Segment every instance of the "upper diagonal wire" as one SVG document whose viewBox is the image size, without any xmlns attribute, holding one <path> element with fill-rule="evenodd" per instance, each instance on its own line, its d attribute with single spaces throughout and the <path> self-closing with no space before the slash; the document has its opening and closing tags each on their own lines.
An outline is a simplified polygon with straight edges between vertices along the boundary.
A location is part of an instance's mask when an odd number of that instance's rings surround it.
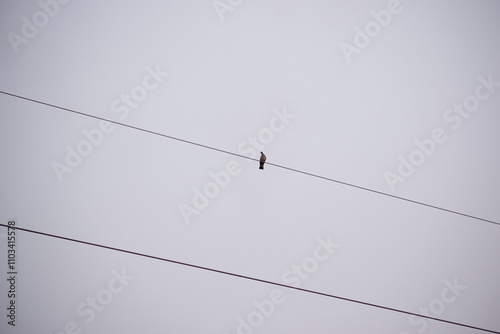
<svg viewBox="0 0 500 334">
<path fill-rule="evenodd" d="M 169 135 L 138 127 L 106 118 L 85 113 L 53 104 L 10 93 L 4 91 L 0 91 L 2 94 L 24 100 L 58 109 L 83 116 L 88 117 L 107 122 L 120 126 L 162 137 L 211 150 L 253 161 L 258 161 L 258 159 L 253 158 L 225 150 Z M 404 201 L 423 206 L 450 213 L 496 225 L 500 225 L 500 222 L 495 221 L 464 213 L 452 210 L 426 203 L 402 197 L 373 189 L 342 181 L 308 172 L 292 168 L 277 164 L 266 162 L 266 164 L 290 171 L 325 180 L 358 189 L 384 196 Z"/>
</svg>

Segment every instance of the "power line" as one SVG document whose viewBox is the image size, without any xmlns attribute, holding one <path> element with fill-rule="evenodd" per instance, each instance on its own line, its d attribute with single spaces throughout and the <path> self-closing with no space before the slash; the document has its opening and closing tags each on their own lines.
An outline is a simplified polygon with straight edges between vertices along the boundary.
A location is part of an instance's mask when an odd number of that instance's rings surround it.
<svg viewBox="0 0 500 334">
<path fill-rule="evenodd" d="M 87 117 L 112 123 L 121 126 L 143 132 L 159 136 L 204 148 L 223 153 L 254 161 L 258 161 L 258 159 L 251 158 L 243 155 L 187 140 L 153 131 L 141 128 L 105 118 L 88 114 L 71 109 L 33 99 L 10 93 L 2 91 L 0 93 L 20 99 L 51 107 Z M 266 164 L 280 168 L 336 183 L 355 188 L 366 191 L 419 205 L 470 218 L 497 225 L 500 225 L 500 223 L 490 220 L 448 209 L 418 201 L 398 196 L 380 191 L 341 181 L 327 177 L 272 163 L 268 163 Z"/>
<path fill-rule="evenodd" d="M 435 209 L 454 214 L 486 222 L 497 225 L 500 225 L 500 223 L 490 220 L 471 215 L 448 209 L 406 198 L 379 191 L 372 189 L 349 183 L 337 180 L 322 176 L 299 170 L 284 166 L 272 164 L 266 162 L 266 164 L 272 165 L 280 168 L 311 176 L 322 179 L 337 183 L 359 189 L 397 199 L 424 206 Z"/>
<path fill-rule="evenodd" d="M 239 278 L 258 282 L 313 294 L 340 300 L 372 307 L 395 312 L 409 315 L 463 327 L 491 333 L 500 334 L 500 332 L 474 326 L 424 315 L 398 309 L 376 304 L 365 302 L 358 300 L 339 296 L 313 290 L 305 289 L 267 280 L 216 269 L 169 259 L 132 251 L 104 245 L 81 240 L 42 232 L 24 228 L 9 226 L 5 224 L 0 224 L 0 226 L 53 238 L 59 239 L 110 250 L 125 253 L 155 260 L 162 261 L 193 268 Z"/>
</svg>

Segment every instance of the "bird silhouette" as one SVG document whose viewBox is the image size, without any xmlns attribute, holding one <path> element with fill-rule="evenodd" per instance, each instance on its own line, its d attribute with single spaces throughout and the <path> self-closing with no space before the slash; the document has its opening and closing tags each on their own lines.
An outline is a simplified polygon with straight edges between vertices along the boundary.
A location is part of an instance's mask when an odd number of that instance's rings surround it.
<svg viewBox="0 0 500 334">
<path fill-rule="evenodd" d="M 264 164 L 266 160 L 266 156 L 263 152 L 259 152 L 261 153 L 260 161 L 260 165 L 259 169 L 263 170 L 264 168 Z"/>
</svg>

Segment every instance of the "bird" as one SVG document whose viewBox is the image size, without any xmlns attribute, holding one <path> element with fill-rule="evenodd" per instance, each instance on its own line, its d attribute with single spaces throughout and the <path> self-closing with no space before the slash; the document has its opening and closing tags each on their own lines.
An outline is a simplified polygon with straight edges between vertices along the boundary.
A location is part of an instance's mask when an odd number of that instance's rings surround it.
<svg viewBox="0 0 500 334">
<path fill-rule="evenodd" d="M 261 153 L 260 161 L 260 165 L 259 169 L 263 170 L 264 168 L 264 164 L 266 160 L 266 156 L 263 152 L 259 152 Z"/>
</svg>

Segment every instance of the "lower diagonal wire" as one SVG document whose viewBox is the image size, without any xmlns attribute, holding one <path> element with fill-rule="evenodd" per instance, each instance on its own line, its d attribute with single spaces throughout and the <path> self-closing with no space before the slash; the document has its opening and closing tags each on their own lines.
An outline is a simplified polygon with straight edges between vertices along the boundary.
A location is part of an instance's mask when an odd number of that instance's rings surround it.
<svg viewBox="0 0 500 334">
<path fill-rule="evenodd" d="M 53 238 L 59 239 L 82 244 L 110 250 L 125 253 L 155 260 L 162 261 L 193 268 L 239 278 L 267 284 L 281 287 L 340 300 L 363 305 L 418 317 L 458 326 L 477 330 L 490 333 L 500 334 L 500 332 L 470 325 L 433 317 L 398 309 L 344 297 L 321 292 L 288 285 L 280 283 L 248 276 L 207 267 L 183 262 L 160 257 L 132 251 L 104 245 L 76 239 L 18 227 L 12 227 L 5 224 L 0 224 L 0 226 Z"/>
</svg>

